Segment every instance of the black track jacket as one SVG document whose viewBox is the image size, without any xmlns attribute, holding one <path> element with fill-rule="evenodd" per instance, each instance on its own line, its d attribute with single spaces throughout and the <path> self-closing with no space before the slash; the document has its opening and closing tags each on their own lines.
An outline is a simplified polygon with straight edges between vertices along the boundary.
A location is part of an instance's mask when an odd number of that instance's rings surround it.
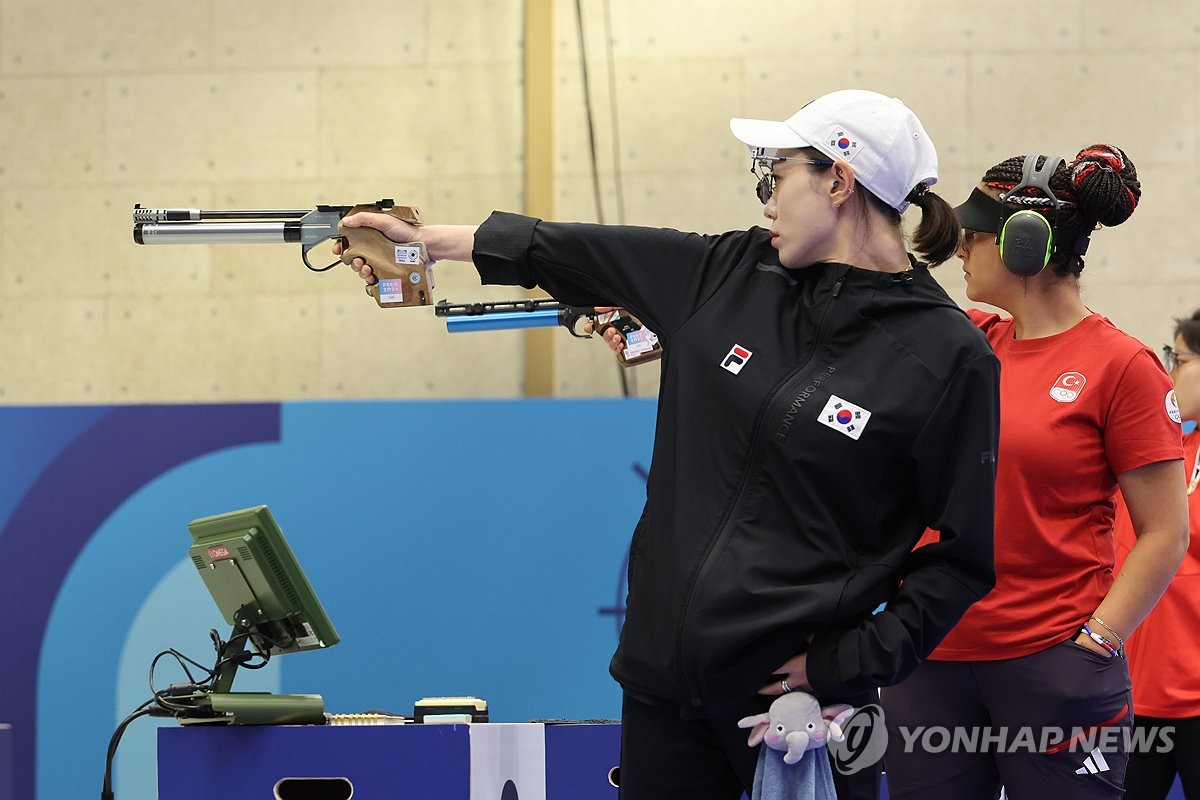
<svg viewBox="0 0 1200 800">
<path fill-rule="evenodd" d="M 808 678 L 821 698 L 847 697 L 902 680 L 994 582 L 992 538 L 998 419 L 998 363 L 984 337 L 923 267 L 895 275 L 829 263 L 785 270 L 762 228 L 711 236 L 660 229 L 556 223 L 496 212 L 477 230 L 473 260 L 484 283 L 541 287 L 564 304 L 624 306 L 661 337 L 665 351 L 647 501 L 630 547 L 626 622 L 610 670 L 627 692 L 647 702 L 678 705 L 684 717 L 718 715 L 751 698 L 786 660 L 808 649 Z M 927 526 L 941 531 L 941 542 L 912 551 Z"/>
</svg>

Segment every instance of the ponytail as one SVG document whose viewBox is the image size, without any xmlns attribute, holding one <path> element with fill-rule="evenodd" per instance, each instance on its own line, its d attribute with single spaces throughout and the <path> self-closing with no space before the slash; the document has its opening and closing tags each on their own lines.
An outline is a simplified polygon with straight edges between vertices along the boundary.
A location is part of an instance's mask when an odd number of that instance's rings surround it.
<svg viewBox="0 0 1200 800">
<path fill-rule="evenodd" d="M 913 236 L 914 248 L 928 266 L 934 267 L 950 259 L 958 249 L 960 238 L 960 223 L 955 211 L 943 198 L 929 190 L 927 184 L 919 184 L 908 197 L 909 201 L 921 209 L 921 220 Z"/>
</svg>

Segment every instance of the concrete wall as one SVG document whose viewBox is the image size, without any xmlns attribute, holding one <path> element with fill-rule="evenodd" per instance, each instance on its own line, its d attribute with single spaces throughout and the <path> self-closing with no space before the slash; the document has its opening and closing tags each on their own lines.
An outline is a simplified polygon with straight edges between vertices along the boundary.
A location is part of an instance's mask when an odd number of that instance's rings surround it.
<svg viewBox="0 0 1200 800">
<path fill-rule="evenodd" d="M 216 208 L 292 208 L 390 198 L 420 206 L 430 221 L 476 222 L 494 208 L 520 209 L 523 196 L 522 5 L 514 0 L 365 0 L 341 6 L 302 0 L 162 2 L 68 0 L 0 0 L 0 404 L 167 402 L 331 398 L 512 397 L 524 394 L 523 331 L 449 335 L 429 310 L 378 310 L 344 267 L 319 276 L 304 269 L 295 245 L 136 247 L 129 231 L 132 204 Z M 1095 235 L 1083 281 L 1086 302 L 1153 346 L 1169 339 L 1170 319 L 1200 305 L 1200 258 L 1189 240 L 1200 195 L 1196 132 L 1200 5 L 1168 0 L 1144 9 L 1113 0 L 1048 4 L 858 0 L 837 3 L 593 0 L 581 2 L 603 209 L 594 203 L 575 3 L 556 3 L 557 218 L 616 221 L 716 232 L 761 220 L 743 150 L 727 132 L 729 116 L 785 117 L 814 95 L 854 85 L 901 96 L 923 118 L 942 154 L 942 195 L 963 198 L 982 170 L 1010 154 L 1049 150 L 1069 155 L 1098 139 L 1123 146 L 1138 166 L 1146 189 L 1142 206 L 1129 224 Z M 620 394 L 620 373 L 605 348 L 558 334 L 551 367 L 557 396 Z M 521 296 L 505 289 L 480 289 L 469 267 L 445 263 L 437 269 L 438 297 L 460 302 Z M 656 391 L 654 366 L 627 372 L 637 395 Z M 964 303 L 956 261 L 941 268 L 940 279 Z"/>
</svg>

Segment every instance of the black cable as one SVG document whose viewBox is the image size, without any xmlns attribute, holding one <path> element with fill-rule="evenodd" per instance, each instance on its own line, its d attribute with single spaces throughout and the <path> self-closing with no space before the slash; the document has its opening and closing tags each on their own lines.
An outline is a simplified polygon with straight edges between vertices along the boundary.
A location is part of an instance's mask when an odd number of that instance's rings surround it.
<svg viewBox="0 0 1200 800">
<path fill-rule="evenodd" d="M 610 93 L 610 110 L 615 197 L 617 206 L 617 225 L 624 225 L 626 220 L 620 154 L 620 145 L 617 96 L 617 88 L 615 72 L 615 60 L 612 47 L 611 16 L 611 5 L 609 0 L 603 0 L 605 27 L 606 57 L 608 66 L 608 74 Z"/>
<path fill-rule="evenodd" d="M 218 657 L 217 665 L 213 668 L 214 675 L 220 667 L 228 663 L 237 663 L 239 667 L 249 669 L 258 669 L 270 662 L 270 648 L 279 647 L 277 643 L 258 630 L 253 631 L 247 630 L 232 636 L 228 643 L 221 640 L 214 628 L 209 634 L 213 638 Z M 223 659 L 219 657 L 226 647 L 244 640 L 254 647 L 254 653 L 244 649 L 235 655 Z M 261 662 L 253 665 L 248 663 L 249 659 L 256 657 L 261 658 Z M 260 647 L 258 639 L 268 645 L 265 651 Z"/>
<path fill-rule="evenodd" d="M 601 193 L 596 150 L 595 121 L 591 103 L 590 82 L 586 50 L 586 41 L 583 18 L 582 0 L 575 0 L 580 57 L 582 92 L 587 123 L 588 141 L 594 200 L 596 207 L 597 220 L 600 224 L 604 224 L 604 213 Z"/>
<path fill-rule="evenodd" d="M 601 225 L 605 223 L 596 148 L 595 119 L 591 101 L 590 81 L 586 48 L 586 38 L 583 17 L 582 0 L 575 0 L 580 57 L 582 89 L 588 136 L 590 161 L 594 200 L 596 206 L 597 220 Z M 611 115 L 614 127 L 614 162 L 617 182 L 618 223 L 623 224 L 624 210 L 620 179 L 618 144 L 616 132 L 615 106 L 610 100 L 610 105 L 614 109 Z M 605 2 L 607 51 L 609 65 L 610 97 L 615 96 L 615 84 L 612 71 L 612 63 L 611 36 L 608 19 L 608 6 Z M 617 367 L 622 396 L 629 397 L 631 393 L 628 370 L 618 362 Z"/>
<path fill-rule="evenodd" d="M 189 705 L 172 703 L 165 698 L 196 693 L 203 690 L 206 685 L 211 683 L 215 675 L 200 664 L 173 649 L 158 653 L 152 661 L 149 671 L 149 686 L 155 705 L 173 717 L 190 709 Z M 188 679 L 186 684 L 172 684 L 165 690 L 155 689 L 155 672 L 158 661 L 166 656 L 173 656 L 180 665 Z M 197 682 L 188 667 L 188 662 L 207 673 L 203 680 Z"/>
<path fill-rule="evenodd" d="M 620 151 L 620 144 L 617 96 L 617 88 L 611 24 L 611 5 L 609 0 L 603 0 L 605 52 L 608 69 L 609 95 L 614 183 L 614 191 L 617 209 L 617 225 L 624 225 L 626 221 Z M 624 367 L 619 366 L 622 397 L 628 397 L 636 393 L 636 374 L 632 374 Z"/>
<path fill-rule="evenodd" d="M 113 800 L 114 796 L 112 785 L 112 766 L 117 748 L 125 730 L 131 722 L 140 717 L 154 713 L 154 708 L 149 708 L 155 700 L 148 700 L 120 723 L 111 737 L 106 756 L 101 795 L 101 800 Z"/>
<path fill-rule="evenodd" d="M 158 661 L 165 656 L 170 656 L 174 657 L 191 684 L 202 684 L 212 679 L 213 672 L 201 664 L 174 649 L 168 649 L 157 654 L 152 661 L 150 668 L 150 690 L 154 693 L 154 674 Z M 201 681 L 197 681 L 188 667 L 189 664 L 204 672 L 206 677 Z"/>
<path fill-rule="evenodd" d="M 170 698 L 211 692 L 222 668 L 233 663 L 240 669 L 261 669 L 270 662 L 270 651 L 262 652 L 255 643 L 256 653 L 240 650 L 234 655 L 223 657 L 223 653 L 230 644 L 235 644 L 242 640 L 253 640 L 249 631 L 232 636 L 229 642 L 223 641 L 215 628 L 209 632 L 216 654 L 214 665 L 210 669 L 174 649 L 168 649 L 157 654 L 152 661 L 149 670 L 149 686 L 154 704 L 168 716 L 180 716 L 195 709 L 192 703 L 173 703 Z M 187 677 L 187 683 L 169 685 L 166 689 L 157 689 L 155 683 L 155 672 L 160 659 L 169 656 L 175 658 Z M 189 668 L 189 664 L 202 671 L 205 676 L 198 681 Z M 262 659 L 256 663 L 248 663 L 255 658 Z M 269 646 L 274 646 L 274 642 L 266 638 Z"/>
<path fill-rule="evenodd" d="M 236 663 L 240 669 L 260 669 L 270 662 L 270 648 L 276 644 L 266 636 L 259 635 L 269 647 L 265 653 L 253 639 L 250 631 L 232 635 L 229 642 L 224 642 L 215 628 L 208 633 L 216 651 L 215 665 L 210 669 L 174 649 L 163 650 L 153 658 L 149 670 L 149 687 L 153 697 L 143 703 L 117 726 L 110 740 L 106 755 L 101 795 L 101 800 L 114 800 L 112 785 L 112 769 L 116 751 L 126 729 L 137 718 L 144 716 L 180 717 L 193 710 L 193 706 L 186 703 L 172 703 L 170 698 L 210 692 L 221 668 L 230 663 Z M 155 689 L 155 671 L 160 660 L 168 656 L 174 658 L 188 679 L 186 683 L 169 685 L 166 689 Z M 226 647 L 242 640 L 254 642 L 256 653 L 240 650 L 234 655 L 227 657 L 221 656 Z M 198 682 L 188 665 L 193 666 L 204 672 L 204 677 Z M 256 657 L 261 659 L 260 663 L 252 664 L 246 662 Z"/>
</svg>

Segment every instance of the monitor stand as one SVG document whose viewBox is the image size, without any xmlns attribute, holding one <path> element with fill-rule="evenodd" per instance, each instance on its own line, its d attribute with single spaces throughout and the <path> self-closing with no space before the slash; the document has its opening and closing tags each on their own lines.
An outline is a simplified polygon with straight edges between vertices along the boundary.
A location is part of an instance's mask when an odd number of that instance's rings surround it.
<svg viewBox="0 0 1200 800">
<path fill-rule="evenodd" d="M 229 639 L 220 646 L 217 668 L 211 691 L 171 698 L 171 707 L 179 709 L 175 715 L 181 725 L 256 725 L 325 724 L 323 697 L 315 694 L 292 695 L 230 691 L 236 671 L 247 657 L 247 645 L 251 626 L 239 616 Z"/>
</svg>

